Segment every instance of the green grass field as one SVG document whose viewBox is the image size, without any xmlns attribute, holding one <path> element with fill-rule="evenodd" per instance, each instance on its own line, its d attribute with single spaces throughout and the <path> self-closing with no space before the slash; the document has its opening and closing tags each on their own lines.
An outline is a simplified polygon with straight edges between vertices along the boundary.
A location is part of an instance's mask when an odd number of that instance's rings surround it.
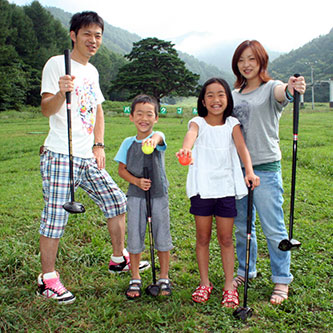
<svg viewBox="0 0 333 333">
<path fill-rule="evenodd" d="M 0 175 L 0 328 L 1 332 L 214 332 L 332 332 L 333 287 L 332 282 L 333 245 L 332 236 L 333 200 L 332 196 L 333 178 L 333 111 L 321 105 L 320 112 L 313 112 L 309 109 L 302 110 L 300 118 L 294 237 L 302 242 L 301 250 L 292 253 L 291 269 L 295 278 L 290 288 L 289 300 L 277 308 L 268 303 L 272 288 L 268 251 L 261 229 L 258 224 L 258 277 L 250 283 L 248 303 L 254 310 L 254 315 L 245 323 L 233 318 L 231 309 L 222 308 L 220 304 L 224 277 L 215 232 L 212 237 L 211 246 L 210 277 L 215 287 L 209 301 L 205 304 L 193 304 L 191 294 L 200 281 L 195 256 L 195 230 L 193 218 L 188 212 L 189 204 L 185 191 L 187 168 L 179 165 L 174 153 L 180 148 L 186 131 L 188 118 L 161 118 L 155 128 L 164 131 L 167 139 L 166 168 L 170 186 L 169 192 L 171 219 L 171 231 L 175 248 L 172 252 L 170 275 L 174 288 L 172 298 L 152 298 L 144 294 L 140 300 L 128 301 L 124 294 L 130 278 L 129 274 L 113 276 L 109 273 L 107 265 L 112 251 L 103 215 L 83 191 L 78 190 L 76 199 L 85 205 L 87 211 L 84 215 L 71 216 L 64 236 L 60 244 L 57 265 L 64 283 L 78 298 L 73 305 L 60 306 L 35 296 L 36 280 L 40 271 L 39 244 L 39 221 L 43 203 L 38 151 L 48 131 L 48 120 L 37 114 L 4 112 L 0 114 Z M 111 117 L 107 116 L 105 141 L 107 158 L 107 170 L 125 192 L 127 185 L 117 174 L 117 166 L 113 158 L 123 139 L 135 133 L 134 127 L 125 116 Z M 284 210 L 288 222 L 291 173 L 292 147 L 292 113 L 286 109 L 281 120 L 280 130 L 285 197 Z M 151 283 L 151 270 L 142 273 L 144 287 Z M 143 258 L 149 260 L 148 245 Z M 244 290 L 240 288 L 240 300 L 242 304 Z"/>
</svg>

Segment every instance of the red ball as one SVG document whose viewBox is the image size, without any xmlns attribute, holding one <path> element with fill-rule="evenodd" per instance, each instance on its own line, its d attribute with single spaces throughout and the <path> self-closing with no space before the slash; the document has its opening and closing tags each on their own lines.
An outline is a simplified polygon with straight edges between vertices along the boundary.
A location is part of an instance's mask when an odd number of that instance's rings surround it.
<svg viewBox="0 0 333 333">
<path fill-rule="evenodd" d="M 179 163 L 182 165 L 189 165 L 191 163 L 192 159 L 186 155 L 186 156 L 184 155 L 182 155 L 178 157 Z"/>
</svg>

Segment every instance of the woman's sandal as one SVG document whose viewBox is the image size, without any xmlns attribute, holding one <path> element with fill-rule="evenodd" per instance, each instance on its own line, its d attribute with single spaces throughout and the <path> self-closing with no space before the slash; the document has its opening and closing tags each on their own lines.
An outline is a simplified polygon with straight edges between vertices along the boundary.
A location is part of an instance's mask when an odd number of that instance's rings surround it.
<svg viewBox="0 0 333 333">
<path fill-rule="evenodd" d="M 237 289 L 241 286 L 244 285 L 245 281 L 245 278 L 239 275 L 237 275 L 233 280 L 233 286 L 236 290 Z"/>
<path fill-rule="evenodd" d="M 239 295 L 236 289 L 232 290 L 223 290 L 223 298 L 221 304 L 225 306 L 225 307 L 234 308 L 238 306 L 239 304 Z M 232 303 L 235 304 L 231 306 L 227 306 L 226 303 Z"/>
<path fill-rule="evenodd" d="M 169 279 L 161 278 L 157 281 L 157 284 L 160 288 L 160 294 L 163 296 L 171 296 L 172 292 L 171 285 L 171 283 Z"/>
<path fill-rule="evenodd" d="M 139 279 L 131 279 L 129 283 L 129 285 L 128 289 L 127 289 L 125 294 L 126 296 L 129 300 L 133 300 L 137 298 L 141 297 L 141 285 L 142 287 L 141 280 Z M 135 296 L 128 294 L 131 292 L 136 292 L 137 294 L 138 295 L 133 295 Z"/>
<path fill-rule="evenodd" d="M 279 305 L 283 302 L 288 299 L 288 291 L 283 290 L 276 286 L 275 287 L 272 294 L 270 299 L 270 303 L 274 305 Z M 280 303 L 279 301 L 278 303 L 277 299 L 281 299 Z"/>
<path fill-rule="evenodd" d="M 199 285 L 196 289 L 192 295 L 192 299 L 194 302 L 201 303 L 205 303 L 209 298 L 213 289 L 213 285 L 212 284 L 209 286 L 205 286 Z"/>
</svg>

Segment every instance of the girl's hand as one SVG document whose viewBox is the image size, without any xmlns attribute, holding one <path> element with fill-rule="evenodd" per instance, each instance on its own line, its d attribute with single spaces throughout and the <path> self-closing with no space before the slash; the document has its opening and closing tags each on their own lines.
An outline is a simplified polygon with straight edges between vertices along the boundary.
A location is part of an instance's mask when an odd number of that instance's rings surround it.
<svg viewBox="0 0 333 333">
<path fill-rule="evenodd" d="M 295 77 L 293 76 L 289 78 L 288 83 L 288 88 L 287 88 L 292 95 L 294 95 L 294 89 L 300 93 L 302 95 L 304 94 L 306 89 L 306 85 L 305 80 L 303 76 Z"/>
<path fill-rule="evenodd" d="M 193 164 L 192 151 L 191 149 L 184 148 L 180 149 L 176 154 L 176 156 L 178 159 L 182 156 L 187 157 L 192 160 L 191 161 L 190 164 Z"/>
<path fill-rule="evenodd" d="M 254 188 L 259 186 L 260 184 L 260 178 L 256 175 L 254 173 L 250 173 L 245 176 L 245 181 L 248 187 L 251 187 L 252 190 L 254 190 Z M 252 182 L 252 187 L 251 185 Z"/>
<path fill-rule="evenodd" d="M 144 191 L 148 191 L 150 189 L 151 185 L 151 180 L 149 179 L 143 178 L 139 178 L 138 177 L 137 182 L 138 183 L 134 184 Z"/>
</svg>

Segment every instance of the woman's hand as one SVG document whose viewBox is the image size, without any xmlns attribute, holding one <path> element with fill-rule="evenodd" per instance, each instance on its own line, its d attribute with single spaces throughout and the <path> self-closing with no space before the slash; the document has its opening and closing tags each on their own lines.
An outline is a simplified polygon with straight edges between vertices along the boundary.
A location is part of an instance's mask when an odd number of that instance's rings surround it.
<svg viewBox="0 0 333 333">
<path fill-rule="evenodd" d="M 296 76 L 291 76 L 288 81 L 288 85 L 287 88 L 291 95 L 294 95 L 294 90 L 298 91 L 301 95 L 305 94 L 306 86 L 305 80 L 303 76 L 295 77 Z"/>
</svg>

